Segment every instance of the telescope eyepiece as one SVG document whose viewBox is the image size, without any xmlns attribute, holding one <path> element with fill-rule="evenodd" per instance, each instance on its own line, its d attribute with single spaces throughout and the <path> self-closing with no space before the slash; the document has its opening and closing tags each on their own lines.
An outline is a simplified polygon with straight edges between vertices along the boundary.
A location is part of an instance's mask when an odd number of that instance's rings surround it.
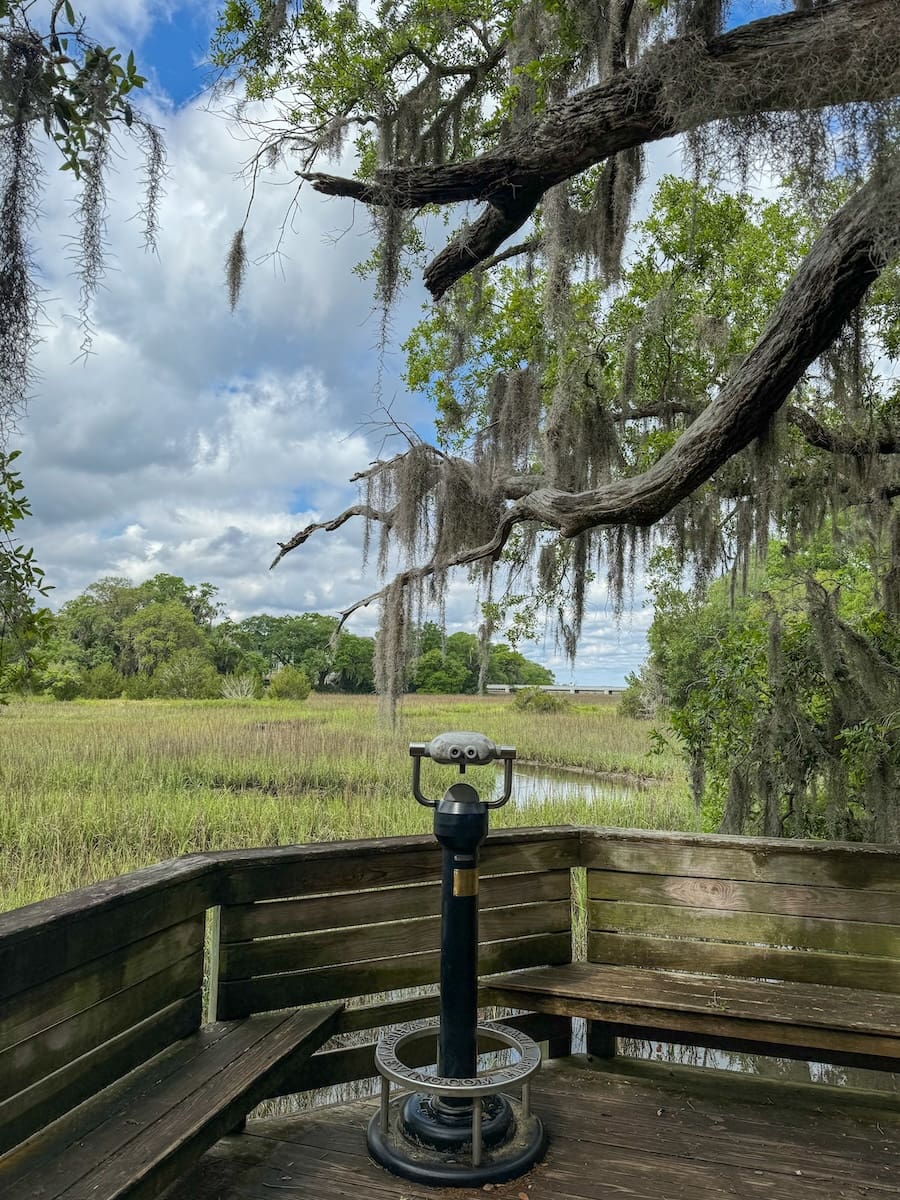
<svg viewBox="0 0 900 1200">
<path fill-rule="evenodd" d="M 497 799 L 484 802 L 487 808 L 500 807 L 511 798 L 513 777 L 513 762 L 516 757 L 516 749 L 510 746 L 498 746 L 482 733 L 451 731 L 437 736 L 427 743 L 410 743 L 409 751 L 413 761 L 413 796 L 422 804 L 428 807 L 436 807 L 437 803 L 423 794 L 421 790 L 421 763 L 423 758 L 429 758 L 439 764 L 457 766 L 461 774 L 465 773 L 467 766 L 487 765 L 496 761 L 504 762 L 504 774 L 503 795 Z"/>
</svg>

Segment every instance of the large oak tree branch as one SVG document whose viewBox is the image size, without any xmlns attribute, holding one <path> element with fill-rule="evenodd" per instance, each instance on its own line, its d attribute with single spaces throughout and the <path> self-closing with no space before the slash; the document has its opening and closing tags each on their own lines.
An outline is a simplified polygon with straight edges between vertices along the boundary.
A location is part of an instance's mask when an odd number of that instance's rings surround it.
<svg viewBox="0 0 900 1200">
<path fill-rule="evenodd" d="M 542 488 L 517 503 L 510 511 L 519 520 L 537 520 L 570 537 L 596 526 L 611 524 L 651 525 L 712 477 L 717 469 L 762 433 L 811 363 L 829 347 L 880 272 L 888 256 L 897 252 L 897 196 L 900 185 L 900 167 L 894 163 L 881 169 L 825 227 L 783 295 L 757 343 L 719 393 L 660 460 L 641 475 L 576 495 Z"/>
<path fill-rule="evenodd" d="M 519 475 L 496 481 L 497 494 L 509 503 L 490 541 L 406 570 L 397 577 L 403 585 L 453 567 L 498 558 L 516 525 L 533 522 L 569 538 L 602 525 L 651 525 L 669 513 L 764 430 L 811 364 L 828 348 L 899 245 L 898 209 L 900 162 L 884 166 L 827 224 L 780 300 L 757 343 L 718 394 L 683 433 L 673 447 L 644 473 L 577 494 L 547 486 L 540 476 Z M 341 620 L 384 595 L 384 588 L 347 609 Z M 328 528 L 328 524 L 310 527 L 282 548 L 284 553 L 317 528 Z M 359 505 L 338 517 L 333 527 L 364 509 Z"/>
<path fill-rule="evenodd" d="M 542 116 L 497 148 L 470 161 L 437 166 L 401 168 L 380 172 L 372 183 L 320 174 L 306 176 L 321 193 L 354 197 L 371 204 L 411 207 L 484 199 L 488 206 L 478 219 L 455 237 L 425 272 L 426 285 L 438 297 L 468 269 L 493 254 L 526 221 L 547 189 L 620 151 L 692 129 L 715 120 L 769 112 L 786 112 L 895 97 L 900 91 L 900 3 L 896 0 L 834 0 L 817 8 L 758 20 L 705 42 L 696 35 L 675 39 L 646 53 L 637 65 L 548 108 Z"/>
</svg>

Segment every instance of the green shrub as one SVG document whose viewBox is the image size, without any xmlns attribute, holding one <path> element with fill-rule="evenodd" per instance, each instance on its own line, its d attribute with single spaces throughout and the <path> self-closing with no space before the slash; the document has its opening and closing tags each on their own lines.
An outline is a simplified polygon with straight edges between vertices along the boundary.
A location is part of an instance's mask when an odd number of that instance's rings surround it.
<svg viewBox="0 0 900 1200">
<path fill-rule="evenodd" d="M 130 700 L 145 700 L 155 696 L 155 687 L 153 678 L 147 674 L 139 673 L 125 678 L 122 693 L 123 697 Z"/>
<path fill-rule="evenodd" d="M 92 699 L 113 699 L 122 696 L 125 681 L 122 675 L 109 663 L 103 663 L 83 673 L 83 696 Z"/>
<path fill-rule="evenodd" d="M 636 719 L 647 717 L 644 707 L 643 683 L 639 675 L 633 672 L 626 676 L 626 687 L 620 698 L 618 709 L 620 715 Z"/>
<path fill-rule="evenodd" d="M 310 684 L 304 671 L 292 666 L 285 666 L 273 674 L 269 682 L 268 694 L 270 698 L 281 700 L 305 700 L 310 692 Z"/>
<path fill-rule="evenodd" d="M 51 662 L 44 668 L 43 679 L 44 690 L 52 695 L 57 701 L 70 701 L 83 694 L 83 678 L 78 668 L 73 662 Z"/>
<path fill-rule="evenodd" d="M 201 651 L 193 649 L 177 651 L 170 659 L 161 664 L 153 676 L 155 694 L 161 698 L 180 699 L 212 699 L 221 697 L 221 678 L 213 666 Z"/>
<path fill-rule="evenodd" d="M 569 707 L 568 701 L 558 695 L 543 691 L 539 687 L 521 689 L 516 693 L 513 704 L 517 710 L 545 714 L 565 712 Z"/>
</svg>

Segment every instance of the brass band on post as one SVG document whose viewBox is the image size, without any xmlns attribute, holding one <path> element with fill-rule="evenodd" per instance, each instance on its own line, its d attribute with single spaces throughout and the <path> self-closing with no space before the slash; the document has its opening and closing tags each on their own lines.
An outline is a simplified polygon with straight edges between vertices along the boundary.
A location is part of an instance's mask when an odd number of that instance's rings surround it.
<svg viewBox="0 0 900 1200">
<path fill-rule="evenodd" d="M 478 894 L 479 888 L 479 873 L 477 868 L 453 869 L 453 895 L 457 897 L 473 896 Z"/>
</svg>

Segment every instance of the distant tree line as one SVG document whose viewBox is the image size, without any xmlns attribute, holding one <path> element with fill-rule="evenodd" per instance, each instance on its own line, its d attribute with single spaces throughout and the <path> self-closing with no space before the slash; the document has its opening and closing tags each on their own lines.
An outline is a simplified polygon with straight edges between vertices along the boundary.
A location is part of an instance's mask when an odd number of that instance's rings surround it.
<svg viewBox="0 0 900 1200">
<path fill-rule="evenodd" d="M 226 617 L 215 586 L 209 583 L 190 584 L 176 575 L 158 574 L 140 585 L 116 576 L 101 578 L 53 614 L 41 609 L 43 635 L 16 638 L 10 629 L 0 663 L 0 692 L 50 694 L 58 699 L 163 698 L 305 698 L 310 690 L 373 693 L 375 639 L 337 631 L 337 618 L 316 613 L 276 616 L 262 612 L 236 622 Z M 445 636 L 436 624 L 426 623 L 417 633 L 418 643 L 409 678 L 410 691 L 454 693 L 477 691 L 482 671 L 478 637 L 464 632 Z M 553 683 L 553 674 L 502 643 L 490 646 L 483 681 L 531 684 Z"/>
</svg>

